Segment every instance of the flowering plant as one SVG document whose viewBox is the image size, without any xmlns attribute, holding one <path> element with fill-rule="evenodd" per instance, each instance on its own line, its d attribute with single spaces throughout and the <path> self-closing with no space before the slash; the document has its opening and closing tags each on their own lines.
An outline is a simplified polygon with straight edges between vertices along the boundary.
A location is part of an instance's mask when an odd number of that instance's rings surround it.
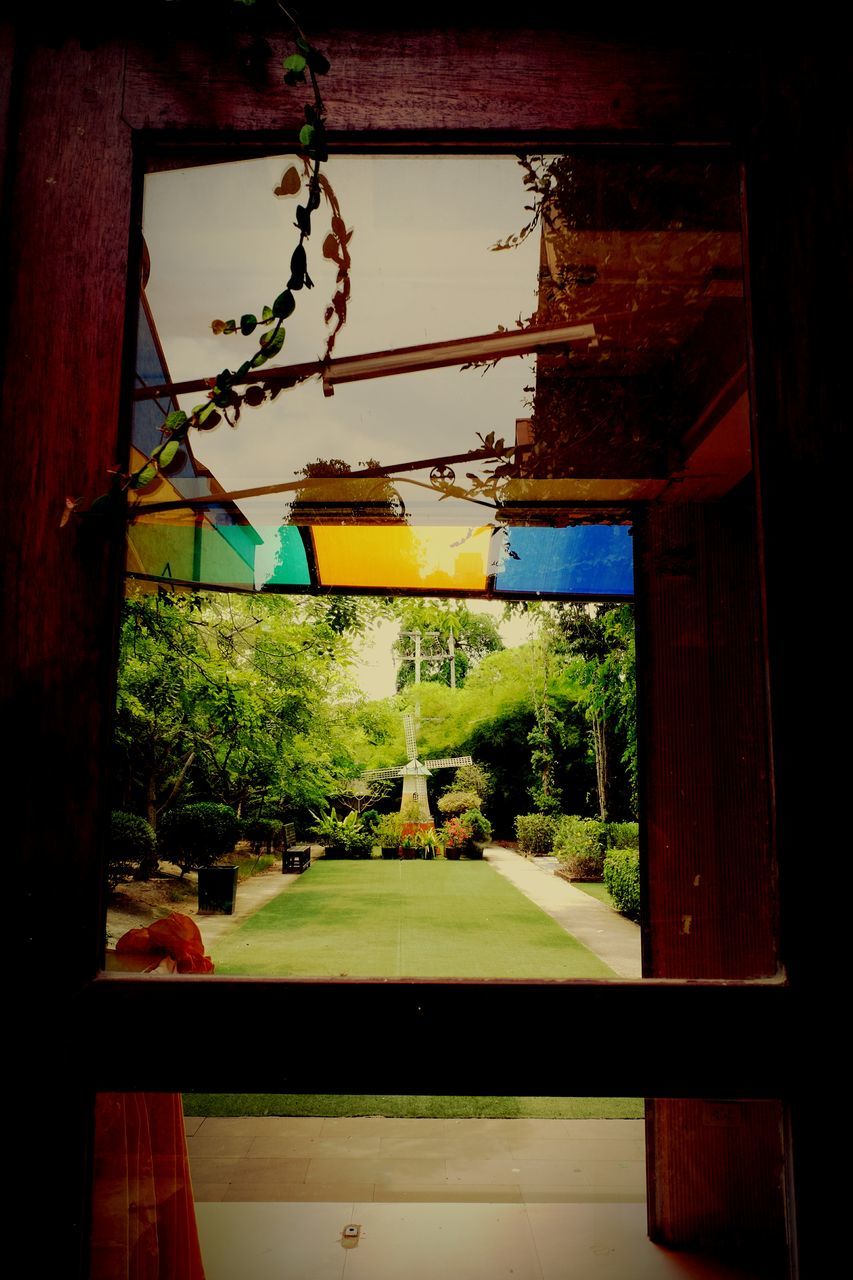
<svg viewBox="0 0 853 1280">
<path fill-rule="evenodd" d="M 458 818 L 450 818 L 441 832 L 442 840 L 446 847 L 453 848 L 461 848 L 468 842 L 471 836 L 471 829 Z"/>
</svg>

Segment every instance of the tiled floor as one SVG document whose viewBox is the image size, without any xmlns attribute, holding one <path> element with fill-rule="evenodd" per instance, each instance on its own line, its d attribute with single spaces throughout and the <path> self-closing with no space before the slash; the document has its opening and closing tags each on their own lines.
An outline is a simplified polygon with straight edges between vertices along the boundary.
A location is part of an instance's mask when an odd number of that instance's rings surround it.
<svg viewBox="0 0 853 1280">
<path fill-rule="evenodd" d="M 643 1121 L 639 1120 L 424 1120 L 372 1118 L 332 1119 L 255 1117 L 188 1121 L 188 1145 L 196 1201 L 441 1202 L 533 1203 L 644 1202 L 645 1196 Z"/>
<path fill-rule="evenodd" d="M 505 1280 L 753 1280 L 748 1273 L 654 1247 L 646 1237 L 643 1122 L 638 1120 L 453 1120 L 277 1118 L 187 1119 L 188 1145 L 207 1280 Z M 362 1230 L 355 1246 L 342 1239 L 343 1227 L 354 1221 Z"/>
<path fill-rule="evenodd" d="M 307 1204 L 267 1203 L 207 1203 L 196 1205 L 207 1280 L 402 1280 L 577 1280 L 753 1280 L 749 1273 L 655 1247 L 645 1237 L 645 1207 L 641 1204 L 551 1204 L 319 1203 Z M 359 1223 L 360 1237 L 354 1247 L 346 1247 L 342 1232 L 347 1223 Z"/>
</svg>

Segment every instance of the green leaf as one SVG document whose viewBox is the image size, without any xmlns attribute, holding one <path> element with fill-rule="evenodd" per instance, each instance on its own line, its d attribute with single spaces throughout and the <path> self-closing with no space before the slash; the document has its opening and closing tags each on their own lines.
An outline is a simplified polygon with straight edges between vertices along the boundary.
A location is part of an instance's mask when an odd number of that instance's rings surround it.
<svg viewBox="0 0 853 1280">
<path fill-rule="evenodd" d="M 179 449 L 179 441 L 172 440 L 165 444 L 158 456 L 159 465 L 162 467 L 168 466 L 174 459 Z"/>
<path fill-rule="evenodd" d="M 305 70 L 307 63 L 307 59 L 302 53 L 296 53 L 283 60 L 283 66 L 285 70 L 298 74 Z"/>
<path fill-rule="evenodd" d="M 240 327 L 241 333 L 245 336 L 251 335 L 258 323 L 256 315 L 249 313 L 242 316 L 240 322 Z"/>
<path fill-rule="evenodd" d="M 262 323 L 267 323 L 274 319 L 274 312 L 269 306 L 265 305 L 262 311 Z"/>
<path fill-rule="evenodd" d="M 228 334 L 232 334 L 236 331 L 237 325 L 235 319 L 230 319 L 224 323 L 223 333 Z"/>
<path fill-rule="evenodd" d="M 164 424 L 164 429 L 173 433 L 185 425 L 188 419 L 186 413 L 180 410 L 175 410 L 166 417 Z"/>
<path fill-rule="evenodd" d="M 272 311 L 273 316 L 282 319 L 286 319 L 294 312 L 296 304 L 292 293 L 290 289 L 285 289 L 275 300 L 273 304 Z"/>
<path fill-rule="evenodd" d="M 285 339 L 285 328 L 282 326 L 276 330 L 273 330 L 261 337 L 261 344 L 264 354 L 267 359 L 271 358 L 281 350 Z"/>
<path fill-rule="evenodd" d="M 132 488 L 139 488 L 144 487 L 150 483 L 155 477 L 157 473 L 157 467 L 155 463 L 150 463 L 132 477 Z"/>
<path fill-rule="evenodd" d="M 304 147 L 310 147 L 314 138 L 315 130 L 314 126 L 305 123 L 300 130 L 299 135 L 299 142 Z"/>
</svg>

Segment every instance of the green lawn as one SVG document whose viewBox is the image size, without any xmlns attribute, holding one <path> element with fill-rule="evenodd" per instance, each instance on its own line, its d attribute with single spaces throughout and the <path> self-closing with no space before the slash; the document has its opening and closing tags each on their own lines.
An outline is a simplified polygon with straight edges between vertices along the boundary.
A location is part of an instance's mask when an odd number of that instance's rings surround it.
<svg viewBox="0 0 853 1280">
<path fill-rule="evenodd" d="M 311 1116 L 334 1117 L 381 1116 L 412 1118 L 561 1118 L 576 1119 L 599 1118 L 642 1118 L 644 1114 L 643 1100 L 638 1098 L 527 1097 L 479 1096 L 235 1094 L 234 1094 L 186 1093 L 183 1098 L 186 1116 Z"/>
<path fill-rule="evenodd" d="M 318 861 L 306 873 L 212 949 L 217 973 L 265 976 L 330 976 L 552 978 L 595 978 L 615 976 L 612 970 L 484 862 L 406 861 Z"/>
<path fill-rule="evenodd" d="M 585 882 L 573 881 L 573 886 L 602 902 L 608 906 L 613 907 L 612 897 L 603 882 Z"/>
</svg>

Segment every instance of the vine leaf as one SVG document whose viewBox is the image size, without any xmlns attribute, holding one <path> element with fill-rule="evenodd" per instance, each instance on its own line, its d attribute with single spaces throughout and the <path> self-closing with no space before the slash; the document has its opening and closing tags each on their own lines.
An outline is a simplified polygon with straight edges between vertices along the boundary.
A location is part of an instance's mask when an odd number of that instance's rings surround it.
<svg viewBox="0 0 853 1280">
<path fill-rule="evenodd" d="M 178 440 L 171 440 L 164 445 L 158 455 L 157 459 L 161 469 L 167 467 L 175 458 L 180 446 Z"/>
<path fill-rule="evenodd" d="M 157 466 L 155 462 L 150 462 L 134 475 L 131 480 L 131 487 L 136 488 L 143 488 L 149 484 L 155 477 L 157 473 Z"/>
<path fill-rule="evenodd" d="M 167 432 L 173 433 L 181 429 L 188 421 L 186 413 L 180 410 L 176 410 L 169 414 L 166 418 L 163 425 L 163 430 Z"/>
<path fill-rule="evenodd" d="M 278 186 L 273 189 L 273 193 L 278 197 L 297 195 L 301 188 L 301 179 L 296 167 L 291 165 L 284 173 Z"/>
<path fill-rule="evenodd" d="M 290 288 L 286 288 L 275 300 L 272 307 L 271 318 L 287 319 L 295 310 L 296 302 Z"/>
</svg>

